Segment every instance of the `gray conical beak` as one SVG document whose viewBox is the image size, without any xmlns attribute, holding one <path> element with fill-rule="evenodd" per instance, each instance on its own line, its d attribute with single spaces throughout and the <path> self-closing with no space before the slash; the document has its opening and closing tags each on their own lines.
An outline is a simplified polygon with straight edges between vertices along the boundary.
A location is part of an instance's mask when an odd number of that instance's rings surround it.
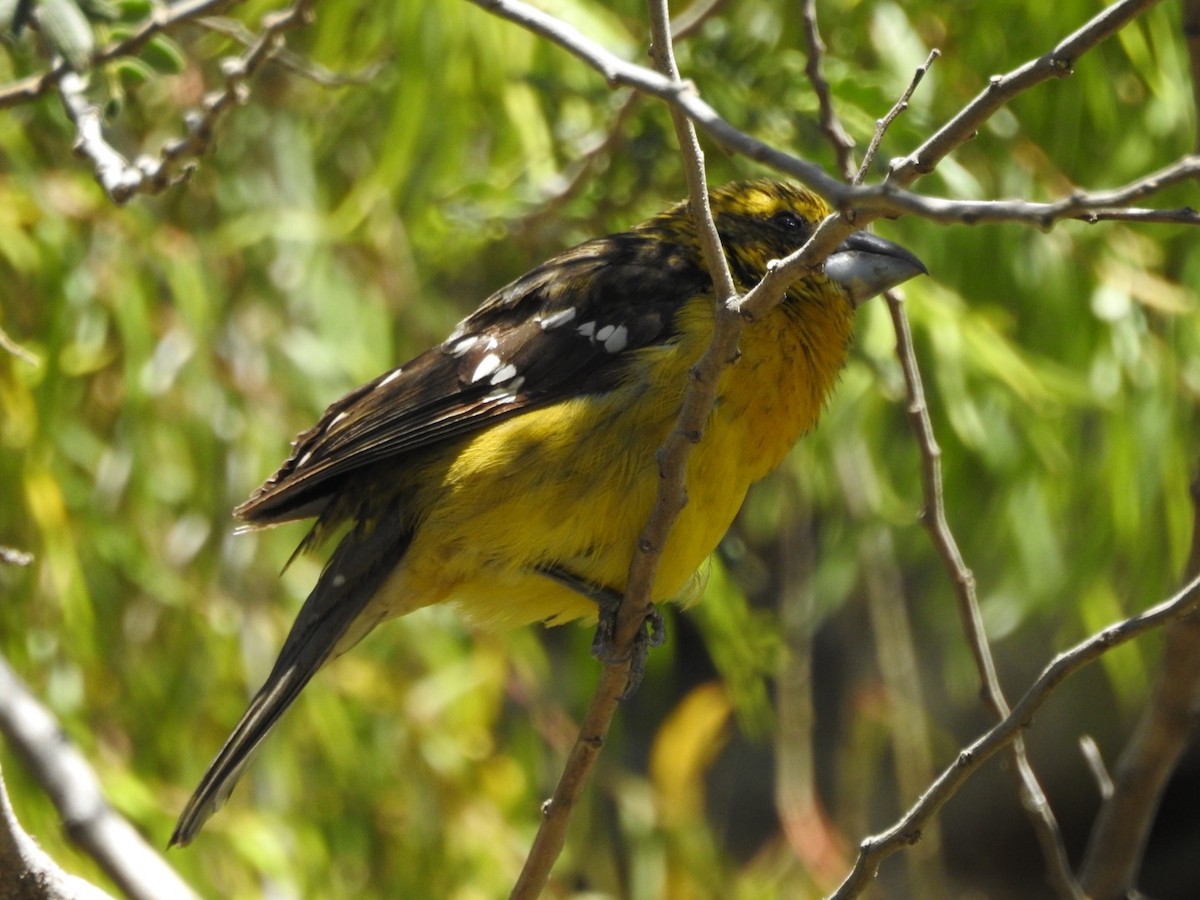
<svg viewBox="0 0 1200 900">
<path fill-rule="evenodd" d="M 856 232 L 844 242 L 825 261 L 825 275 L 846 289 L 853 303 L 857 306 L 879 293 L 921 274 L 928 274 L 926 267 L 916 256 L 899 245 L 867 232 Z"/>
</svg>

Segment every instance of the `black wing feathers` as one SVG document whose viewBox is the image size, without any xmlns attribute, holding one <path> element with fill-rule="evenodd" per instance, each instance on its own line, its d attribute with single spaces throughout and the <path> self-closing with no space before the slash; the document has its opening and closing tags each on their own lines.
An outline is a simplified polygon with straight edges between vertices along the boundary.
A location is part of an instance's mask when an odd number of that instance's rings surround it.
<svg viewBox="0 0 1200 900">
<path fill-rule="evenodd" d="M 576 395 L 609 390 L 620 378 L 627 351 L 667 340 L 675 333 L 672 323 L 676 310 L 692 296 L 711 290 L 711 281 L 694 250 L 636 230 L 585 243 L 545 263 L 497 292 L 463 321 L 443 344 L 333 402 L 316 426 L 301 434 L 283 465 L 234 514 L 256 525 L 306 518 L 320 513 L 345 473 L 475 432 L 499 420 Z"/>
</svg>

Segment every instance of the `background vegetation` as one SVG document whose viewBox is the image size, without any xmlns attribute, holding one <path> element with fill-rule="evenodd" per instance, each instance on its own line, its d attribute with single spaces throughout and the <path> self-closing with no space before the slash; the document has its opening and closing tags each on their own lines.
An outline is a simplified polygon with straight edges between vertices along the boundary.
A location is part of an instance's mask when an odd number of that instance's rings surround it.
<svg viewBox="0 0 1200 900">
<path fill-rule="evenodd" d="M 315 22 L 288 37 L 309 71 L 268 64 L 253 82 L 249 103 L 221 120 L 215 145 L 187 185 L 115 207 L 72 151 L 73 127 L 53 94 L 0 114 L 0 326 L 28 355 L 0 351 L 0 544 L 32 553 L 31 566 L 0 566 L 0 648 L 97 768 L 109 799 L 160 847 L 197 778 L 264 675 L 321 562 L 303 558 L 279 576 L 304 526 L 234 537 L 228 511 L 285 456 L 288 441 L 337 396 L 436 341 L 493 289 L 570 243 L 633 223 L 686 192 L 668 114 L 655 100 L 632 101 L 565 53 L 467 3 L 317 4 Z M 989 724 L 945 574 L 917 517 L 922 492 L 886 307 L 875 302 L 860 314 L 853 358 L 820 427 L 754 495 L 709 571 L 704 602 L 671 615 L 641 691 L 623 707 L 586 806 L 574 822 L 552 895 L 803 897 L 837 882 L 861 837 L 892 822 L 934 773 Z M 948 515 L 972 567 L 1005 689 L 1018 696 L 1055 651 L 1171 592 L 1192 540 L 1187 485 L 1200 447 L 1200 257 L 1187 227 L 1131 223 L 947 226 L 906 218 L 877 229 L 919 253 L 933 275 L 907 286 L 908 305 L 944 462 Z M 474 634 L 449 610 L 427 610 L 385 627 L 314 681 L 202 838 L 169 859 L 203 896 L 495 897 L 512 885 L 597 674 L 586 628 Z M 1178 5 L 1163 3 L 1082 60 L 1072 76 L 1024 94 L 918 187 L 952 198 L 1050 197 L 1123 184 L 1188 152 L 1197 130 Z M 943 54 L 886 138 L 877 169 L 913 148 L 998 73 L 1039 55 L 1097 11 L 1095 2 L 830 0 L 818 3 L 836 109 L 861 147 L 934 46 Z M 731 0 L 678 48 L 681 70 L 732 124 L 834 170 L 832 153 L 816 125 L 797 4 Z M 959 792 L 921 845 L 884 865 L 879 896 L 1047 897 L 1041 860 L 1005 764 L 997 761 Z M 1159 649 L 1153 638 L 1117 650 L 1061 688 L 1028 733 L 1031 755 L 1077 861 L 1100 799 L 1077 742 L 1090 734 L 1111 764 L 1145 701 Z M 242 48 L 228 36 L 193 26 L 154 46 L 93 80 L 92 96 L 110 102 L 109 138 L 126 152 L 154 151 L 219 78 L 217 60 Z M 1140 887 L 1155 897 L 1190 897 L 1200 880 L 1199 755 L 1191 751 L 1167 794 Z M 813 736 L 791 746 L 787 777 L 814 778 L 824 813 L 802 831 L 817 849 L 788 842 L 775 805 L 780 702 L 812 694 Z M 641 0 L 561 0 L 552 9 L 622 57 L 642 61 L 648 37 Z M 66 844 L 53 809 L 3 745 L 0 760 L 22 822 L 66 868 L 103 883 L 93 864 Z M 810 635 L 811 687 L 779 684 L 787 629 Z M 0 84 L 36 69 L 37 40 L 29 33 L 0 47 Z M 925 775 L 907 783 L 896 734 L 914 723 L 927 729 Z M 712 182 L 767 171 L 709 148 Z M 895 652 L 916 658 L 918 696 L 897 691 Z M 249 1 L 230 13 L 252 28 L 272 4 Z M 1198 205 L 1194 183 L 1167 193 L 1163 205 Z M 320 85 L 314 66 L 354 77 Z"/>
</svg>

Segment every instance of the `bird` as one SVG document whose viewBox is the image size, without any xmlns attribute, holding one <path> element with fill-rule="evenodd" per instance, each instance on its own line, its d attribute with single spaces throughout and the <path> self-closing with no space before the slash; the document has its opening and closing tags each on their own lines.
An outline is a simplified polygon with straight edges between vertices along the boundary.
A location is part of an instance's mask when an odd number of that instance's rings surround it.
<svg viewBox="0 0 1200 900">
<path fill-rule="evenodd" d="M 187 845 L 228 797 L 255 750 L 314 674 L 384 621 L 432 604 L 451 603 L 468 619 L 488 628 L 596 619 L 606 601 L 622 596 L 638 536 L 653 506 L 660 478 L 655 454 L 673 428 L 693 368 L 713 336 L 715 290 L 686 200 L 625 231 L 585 242 L 555 256 L 493 293 L 442 342 L 333 402 L 314 426 L 300 434 L 283 464 L 233 512 L 251 529 L 315 518 L 297 553 L 338 541 L 287 637 L 273 668 L 182 811 L 169 845 Z M 657 605 L 679 596 L 728 530 L 750 486 L 778 465 L 795 442 L 814 426 L 846 360 L 858 304 L 927 270 L 914 253 L 871 233 L 858 231 L 790 285 L 781 303 L 743 328 L 738 357 L 720 375 L 714 407 L 686 466 L 686 504 L 665 543 L 650 598 Z M 819 195 L 791 182 L 761 179 L 735 182 L 709 190 L 711 210 L 737 290 L 742 293 L 761 280 L 771 263 L 802 247 L 831 209 Z"/>
</svg>

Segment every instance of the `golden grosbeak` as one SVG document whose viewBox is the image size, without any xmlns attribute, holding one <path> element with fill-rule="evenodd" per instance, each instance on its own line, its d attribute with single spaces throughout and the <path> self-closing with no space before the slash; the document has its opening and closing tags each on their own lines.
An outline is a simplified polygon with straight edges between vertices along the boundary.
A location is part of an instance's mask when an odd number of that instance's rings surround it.
<svg viewBox="0 0 1200 900">
<path fill-rule="evenodd" d="M 473 620 L 499 627 L 597 616 L 597 598 L 622 595 L 636 540 L 654 501 L 659 481 L 656 454 L 676 420 L 691 368 L 710 343 L 713 319 L 713 288 L 687 204 L 680 204 L 625 232 L 588 241 L 545 262 L 490 296 L 441 343 L 334 402 L 316 425 L 299 436 L 284 464 L 235 511 L 251 527 L 317 517 L 302 550 L 343 534 L 289 634 L 274 668 L 207 772 L 181 817 L 170 843 L 187 844 L 226 797 L 256 747 L 320 666 L 344 652 L 382 621 L 434 603 L 451 602 Z M 813 426 L 846 358 L 855 307 L 866 298 L 926 271 L 918 259 L 899 245 L 859 232 L 791 286 L 783 302 L 744 329 L 739 360 L 724 370 L 703 438 L 691 454 L 686 473 L 687 502 L 666 543 L 651 596 L 658 603 L 677 595 L 726 532 L 751 485 L 778 464 L 799 436 Z M 799 248 L 830 209 L 817 195 L 787 183 L 756 181 L 729 184 L 710 193 L 712 210 L 737 287 L 746 291 L 765 275 L 768 263 Z"/>
</svg>

